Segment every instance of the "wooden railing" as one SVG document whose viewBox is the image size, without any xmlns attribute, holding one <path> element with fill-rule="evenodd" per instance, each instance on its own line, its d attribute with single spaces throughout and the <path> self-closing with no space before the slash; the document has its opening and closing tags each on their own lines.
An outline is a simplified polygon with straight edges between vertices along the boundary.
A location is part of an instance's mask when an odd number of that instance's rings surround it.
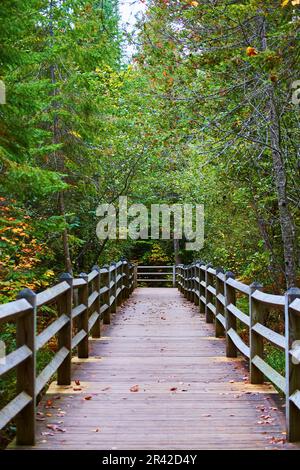
<svg viewBox="0 0 300 470">
<path fill-rule="evenodd" d="M 7 355 L 4 362 L 0 367 L 0 377 L 16 368 L 16 397 L 0 411 L 0 430 L 11 421 L 15 418 L 17 427 L 17 445 L 34 445 L 35 439 L 36 405 L 37 396 L 57 371 L 57 385 L 71 385 L 71 363 L 73 351 L 77 349 L 78 358 L 89 358 L 89 334 L 98 339 L 101 335 L 101 322 L 109 325 L 111 314 L 116 312 L 117 307 L 130 296 L 134 288 L 134 266 L 124 260 L 100 268 L 96 265 L 90 274 L 81 274 L 79 278 L 74 279 L 68 274 L 63 274 L 60 278 L 60 283 L 40 293 L 36 294 L 29 289 L 24 289 L 19 295 L 17 300 L 0 306 L 0 324 L 11 322 L 16 323 L 16 350 Z M 38 351 L 56 336 L 58 346 L 57 351 L 49 364 L 37 375 L 36 370 L 36 360 Z M 37 326 L 38 310 L 45 305 L 55 309 L 57 318 L 45 329 L 38 333 Z"/>
<path fill-rule="evenodd" d="M 249 286 L 235 279 L 233 273 L 215 269 L 210 265 L 199 261 L 188 266 L 178 265 L 176 269 L 177 283 L 179 289 L 187 299 L 199 305 L 200 313 L 205 315 L 206 322 L 215 324 L 215 336 L 226 336 L 226 357 L 237 357 L 238 351 L 250 362 L 250 380 L 252 384 L 262 384 L 265 377 L 286 395 L 286 410 L 287 438 L 291 441 L 300 441 L 300 288 L 290 288 L 285 295 L 276 295 L 264 293 L 260 284 L 254 283 Z M 265 361 L 264 352 L 265 342 L 285 352 L 285 376 L 281 375 Z M 279 310 L 283 317 L 285 328 L 285 334 L 280 334 L 267 327 L 267 314 L 274 308 Z M 246 327 L 249 339 L 246 343 L 241 337 L 237 326 L 239 322 Z M 237 306 L 243 297 L 247 299 L 247 313 Z"/>
<path fill-rule="evenodd" d="M 153 282 L 156 286 L 162 283 L 172 283 L 173 287 L 175 287 L 175 279 L 176 269 L 175 265 L 159 266 L 143 266 L 139 265 L 135 267 L 136 271 L 136 286 L 140 283 L 152 284 Z"/>
</svg>

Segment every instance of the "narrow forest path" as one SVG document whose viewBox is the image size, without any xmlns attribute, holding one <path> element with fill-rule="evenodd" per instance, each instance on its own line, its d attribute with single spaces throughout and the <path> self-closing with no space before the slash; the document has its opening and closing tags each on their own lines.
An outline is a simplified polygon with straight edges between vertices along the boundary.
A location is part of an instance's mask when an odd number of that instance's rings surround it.
<svg viewBox="0 0 300 470">
<path fill-rule="evenodd" d="M 247 372 L 242 359 L 227 359 L 224 354 L 225 340 L 213 337 L 213 326 L 205 323 L 199 314 L 198 308 L 183 298 L 175 288 L 138 288 L 131 297 L 112 319 L 111 325 L 107 326 L 101 339 L 91 340 L 91 354 L 89 359 L 74 359 L 72 387 L 58 387 L 54 382 L 38 407 L 37 449 L 250 449 L 270 449 L 295 448 L 295 446 L 278 442 L 284 438 L 285 421 L 282 409 L 283 403 L 271 385 L 250 385 L 247 380 Z"/>
</svg>

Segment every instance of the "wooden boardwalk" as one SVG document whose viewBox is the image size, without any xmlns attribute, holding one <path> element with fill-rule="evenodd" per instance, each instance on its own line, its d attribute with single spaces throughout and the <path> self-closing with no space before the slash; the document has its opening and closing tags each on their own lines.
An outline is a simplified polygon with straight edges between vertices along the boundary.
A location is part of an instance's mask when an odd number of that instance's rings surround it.
<svg viewBox="0 0 300 470">
<path fill-rule="evenodd" d="M 91 354 L 89 359 L 73 359 L 73 382 L 71 387 L 57 387 L 54 382 L 38 407 L 36 449 L 199 449 L 290 449 L 296 446 L 285 444 L 283 403 L 271 385 L 250 385 L 247 380 L 248 374 L 242 359 L 225 359 L 224 340 L 213 337 L 213 326 L 208 324 L 200 317 L 198 308 L 186 300 L 176 289 L 164 288 L 138 288 L 131 297 L 112 319 L 112 323 L 104 329 L 103 338 L 90 341 Z"/>
</svg>

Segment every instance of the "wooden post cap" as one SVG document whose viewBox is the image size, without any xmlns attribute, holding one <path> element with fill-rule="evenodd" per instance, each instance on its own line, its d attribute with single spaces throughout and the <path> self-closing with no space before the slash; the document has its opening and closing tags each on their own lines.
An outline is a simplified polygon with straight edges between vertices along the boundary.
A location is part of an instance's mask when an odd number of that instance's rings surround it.
<svg viewBox="0 0 300 470">
<path fill-rule="evenodd" d="M 21 290 L 17 296 L 17 299 L 23 299 L 27 300 L 33 307 L 36 303 L 36 293 L 30 289 L 28 288 L 23 288 L 25 289 Z"/>
</svg>

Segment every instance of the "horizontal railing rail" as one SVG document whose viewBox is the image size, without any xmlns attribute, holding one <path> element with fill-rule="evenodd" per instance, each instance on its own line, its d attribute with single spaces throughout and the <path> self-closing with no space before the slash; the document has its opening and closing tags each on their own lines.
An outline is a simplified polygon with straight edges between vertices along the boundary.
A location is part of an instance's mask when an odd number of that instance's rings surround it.
<svg viewBox="0 0 300 470">
<path fill-rule="evenodd" d="M 250 363 L 250 383 L 255 384 L 262 384 L 266 378 L 274 384 L 286 397 L 286 414 L 287 436 L 289 441 L 300 441 L 300 288 L 290 288 L 285 295 L 276 295 L 263 292 L 263 286 L 257 283 L 253 283 L 249 286 L 235 279 L 233 273 L 214 268 L 209 264 L 199 261 L 187 266 L 176 265 L 176 276 L 177 286 L 187 299 L 199 306 L 200 313 L 204 315 L 207 323 L 214 323 L 216 337 L 226 336 L 226 357 L 236 357 L 239 351 Z M 285 352 L 285 375 L 282 375 L 266 362 L 265 353 L 265 344 L 269 344 L 280 350 Z M 280 312 L 284 321 L 284 334 L 280 334 L 268 327 L 267 322 L 268 313 L 274 308 Z M 239 335 L 238 321 L 247 329 L 248 342 Z M 239 306 L 239 299 L 246 299 L 248 310 L 244 311 Z"/>
<path fill-rule="evenodd" d="M 16 396 L 0 412 L 0 430 L 10 422 L 15 419 L 17 427 L 17 445 L 35 445 L 36 398 L 56 372 L 58 385 L 71 385 L 71 366 L 72 356 L 75 349 L 79 358 L 89 358 L 89 336 L 96 338 L 101 337 L 101 324 L 110 324 L 111 314 L 116 312 L 118 306 L 131 295 L 134 289 L 134 265 L 123 259 L 117 263 L 112 263 L 101 268 L 94 266 L 90 274 L 82 273 L 79 278 L 73 279 L 70 274 L 63 274 L 60 278 L 60 283 L 40 293 L 36 294 L 28 288 L 21 291 L 17 300 L 0 306 L 0 324 L 13 322 L 16 326 L 16 349 L 5 357 L 0 365 L 0 377 L 15 369 L 16 373 Z M 36 370 L 36 360 L 38 351 L 54 338 L 57 338 L 57 350 L 51 360 L 37 376 Z M 44 306 L 50 306 L 55 311 L 57 318 L 43 330 L 38 333 L 37 322 L 39 309 Z"/>
<path fill-rule="evenodd" d="M 135 267 L 136 286 L 141 283 L 148 284 L 152 284 L 157 285 L 161 283 L 172 283 L 173 287 L 175 287 L 176 281 L 176 269 L 175 265 L 153 266 L 145 266 L 139 265 Z"/>
</svg>

